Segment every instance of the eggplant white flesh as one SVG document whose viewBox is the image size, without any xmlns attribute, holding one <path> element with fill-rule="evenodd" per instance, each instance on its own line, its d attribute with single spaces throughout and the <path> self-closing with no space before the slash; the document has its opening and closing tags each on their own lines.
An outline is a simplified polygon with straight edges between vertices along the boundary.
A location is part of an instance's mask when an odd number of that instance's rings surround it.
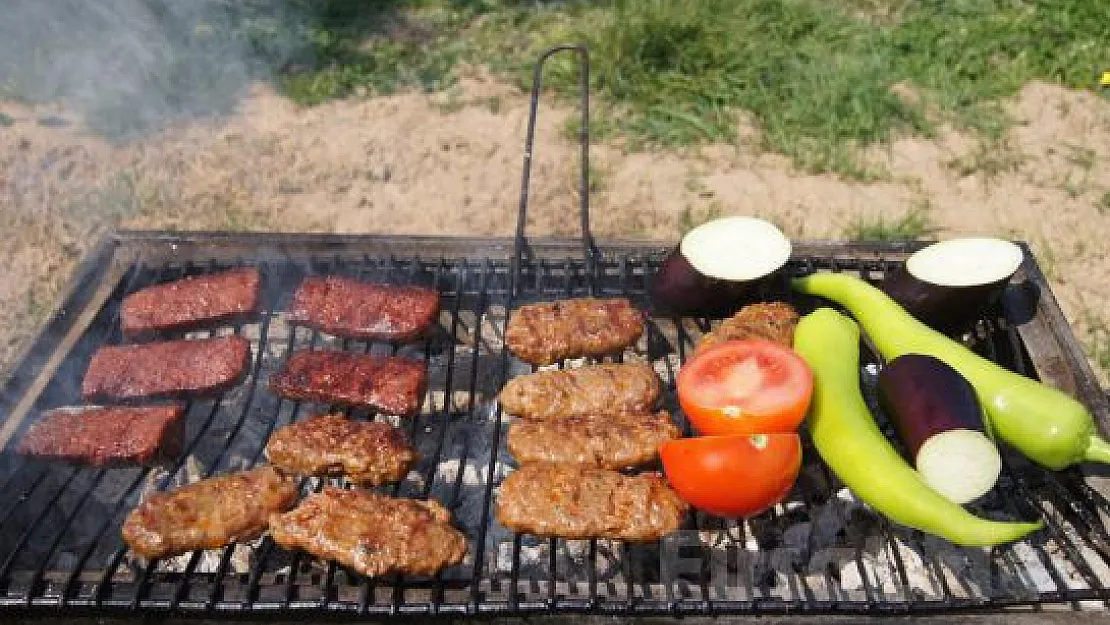
<svg viewBox="0 0 1110 625">
<path fill-rule="evenodd" d="M 973 387 L 957 371 L 938 359 L 928 355 L 908 354 L 890 361 L 879 375 L 878 390 L 880 405 L 891 420 L 914 466 L 930 486 L 952 501 L 962 504 L 975 500 L 993 488 L 1001 472 L 1001 459 L 997 447 L 985 433 L 982 410 Z"/>
<path fill-rule="evenodd" d="M 762 291 L 768 289 L 789 259 L 792 251 L 790 242 L 779 229 L 768 221 L 751 217 L 737 216 L 712 220 L 687 232 L 676 249 L 667 257 L 654 278 L 652 293 L 654 302 L 661 310 L 686 315 L 724 315 L 733 313 Z"/>
<path fill-rule="evenodd" d="M 942 330 L 957 330 L 976 320 L 996 300 L 1019 267 L 1024 256 L 1020 247 L 1009 241 L 991 238 L 959 238 L 939 242 L 926 247 L 908 257 L 903 268 L 894 272 L 884 283 L 883 290 L 913 315 L 927 324 Z"/>
</svg>

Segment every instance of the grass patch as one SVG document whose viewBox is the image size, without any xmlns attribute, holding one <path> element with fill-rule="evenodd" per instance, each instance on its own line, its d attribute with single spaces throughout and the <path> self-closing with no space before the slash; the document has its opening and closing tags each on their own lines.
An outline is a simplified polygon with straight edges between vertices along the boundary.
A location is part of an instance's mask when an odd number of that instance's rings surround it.
<svg viewBox="0 0 1110 625">
<path fill-rule="evenodd" d="M 1110 213 L 1110 191 L 1105 191 L 1102 195 L 1097 204 L 1096 207 L 1100 215 L 1105 215 Z"/>
<path fill-rule="evenodd" d="M 938 230 L 924 207 L 915 207 L 896 219 L 891 220 L 882 215 L 874 218 L 857 218 L 844 230 L 844 235 L 849 241 L 872 242 L 886 242 L 918 240 L 935 234 Z"/>
</svg>

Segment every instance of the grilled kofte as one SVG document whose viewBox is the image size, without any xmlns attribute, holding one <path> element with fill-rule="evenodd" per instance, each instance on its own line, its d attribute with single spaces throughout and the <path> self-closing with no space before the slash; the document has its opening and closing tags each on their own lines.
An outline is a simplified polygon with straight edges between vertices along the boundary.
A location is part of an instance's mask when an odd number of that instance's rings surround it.
<svg viewBox="0 0 1110 625">
<path fill-rule="evenodd" d="M 503 408 L 507 413 L 526 419 L 544 420 L 574 417 L 608 416 L 626 414 L 644 414 L 652 411 L 661 391 L 659 378 L 649 364 L 637 363 L 633 364 L 601 364 L 566 370 L 544 371 L 518 377 L 505 384 L 499 396 Z"/>
<path fill-rule="evenodd" d="M 185 330 L 235 319 L 255 313 L 259 307 L 260 274 L 257 269 L 244 268 L 219 273 L 191 277 L 142 289 L 126 297 L 122 303 L 120 318 L 124 335 L 130 338 L 161 332 Z"/>
<path fill-rule="evenodd" d="M 412 415 L 420 409 L 426 382 L 425 368 L 423 361 L 410 358 L 355 354 L 332 351 L 298 351 L 289 358 L 282 369 L 271 376 L 269 384 L 271 389 L 280 395 L 295 400 L 371 407 L 391 414 Z"/>
<path fill-rule="evenodd" d="M 167 557 L 199 549 L 219 548 L 232 542 L 255 539 L 265 531 L 270 515 L 290 508 L 296 500 L 298 492 L 293 482 L 285 479 L 270 466 L 201 480 L 169 492 L 152 494 L 129 515 L 122 528 L 123 538 L 134 551 L 147 558 Z"/>
<path fill-rule="evenodd" d="M 715 329 L 703 336 L 696 349 L 696 353 L 725 341 L 749 339 L 767 339 L 791 347 L 793 343 L 793 334 L 799 319 L 797 312 L 789 304 L 780 302 L 750 304 L 744 307 L 733 316 L 722 321 Z"/>
<path fill-rule="evenodd" d="M 82 397 L 87 400 L 100 398 L 113 399 L 131 399 L 211 394 L 228 389 L 236 384 L 248 368 L 251 350 L 249 341 L 239 336 L 193 340 L 180 340 L 134 345 L 101 347 L 93 356 L 82 383 Z"/>
<path fill-rule="evenodd" d="M 407 439 L 403 431 L 387 423 L 354 421 L 337 415 L 318 415 L 304 421 L 283 427 L 272 435 L 265 449 L 266 456 L 273 465 L 283 472 L 300 475 L 323 476 L 344 476 L 363 486 L 376 486 L 401 480 L 419 456 Z"/>
<path fill-rule="evenodd" d="M 507 437 L 507 446 L 511 454 L 521 463 L 538 462 L 553 462 L 594 466 L 611 469 L 619 469 L 641 465 L 655 460 L 658 456 L 658 448 L 663 442 L 681 437 L 681 432 L 667 412 L 662 411 L 655 414 L 596 417 L 574 417 L 550 421 L 517 421 L 510 426 Z"/>
<path fill-rule="evenodd" d="M 607 299 L 581 298 L 525 305 L 513 311 L 505 331 L 505 341 L 512 353 L 526 362 L 538 365 L 552 364 L 566 358 L 586 356 L 601 356 L 619 352 L 636 341 L 644 331 L 643 314 L 624 298 Z"/>
<path fill-rule="evenodd" d="M 439 308 L 439 295 L 437 291 L 421 287 L 374 284 L 336 276 L 305 278 L 295 291 L 290 317 L 291 321 L 341 337 L 371 340 L 407 341 L 422 337 L 434 322 Z"/>
<path fill-rule="evenodd" d="M 392 498 L 370 491 L 329 488 L 309 496 L 290 512 L 272 515 L 269 520 L 271 536 L 276 543 L 287 548 L 302 549 L 318 557 L 333 560 L 365 576 L 377 576 L 392 573 L 431 575 L 443 568 L 461 562 L 467 551 L 466 537 L 452 526 L 449 512 L 437 502 Z"/>
<path fill-rule="evenodd" d="M 179 404 L 128 407 L 93 407 L 63 408 L 50 411 L 32 425 L 17 447 L 18 454 L 101 466 L 127 464 L 145 464 L 175 457 L 181 453 L 184 422 L 184 407 Z"/>
<path fill-rule="evenodd" d="M 517 532 L 574 539 L 603 538 L 642 541 L 656 540 L 677 529 L 683 520 L 687 507 L 657 474 L 627 476 L 611 470 L 556 463 L 535 463 L 525 465 L 508 476 L 501 485 L 496 505 L 496 517 L 502 525 Z"/>
</svg>

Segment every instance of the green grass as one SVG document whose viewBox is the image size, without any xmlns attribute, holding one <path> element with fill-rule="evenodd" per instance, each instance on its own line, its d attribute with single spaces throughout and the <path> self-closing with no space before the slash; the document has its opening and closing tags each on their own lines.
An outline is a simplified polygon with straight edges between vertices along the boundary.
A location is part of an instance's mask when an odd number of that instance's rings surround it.
<svg viewBox="0 0 1110 625">
<path fill-rule="evenodd" d="M 1110 212 L 1110 191 L 1105 191 L 1102 195 L 1098 202 L 1096 207 L 1100 215 L 1104 215 Z"/>
<path fill-rule="evenodd" d="M 902 215 L 892 220 L 880 215 L 875 218 L 859 218 L 852 222 L 844 231 L 844 236 L 850 241 L 873 242 L 887 242 L 913 240 L 925 238 L 936 233 L 937 228 L 929 216 L 927 209 L 923 207 L 915 207 Z"/>
</svg>

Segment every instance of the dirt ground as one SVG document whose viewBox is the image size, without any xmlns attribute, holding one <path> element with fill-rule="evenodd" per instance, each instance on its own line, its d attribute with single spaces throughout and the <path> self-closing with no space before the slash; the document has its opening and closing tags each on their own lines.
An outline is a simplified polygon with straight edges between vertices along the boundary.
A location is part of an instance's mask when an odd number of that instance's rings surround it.
<svg viewBox="0 0 1110 625">
<path fill-rule="evenodd" d="M 470 234 L 508 234 L 513 230 L 528 100 L 516 89 L 474 72 L 449 93 L 346 99 L 303 110 L 262 85 L 252 90 L 233 117 L 188 123 L 128 144 L 115 145 L 83 132 L 79 118 L 64 110 L 0 102 L 11 124 L 0 128 L 0 259 L 8 270 L 0 274 L 0 372 L 10 365 L 20 346 L 51 308 L 74 264 L 99 233 L 110 227 Z M 864 183 L 796 172 L 784 157 L 759 152 L 756 132 L 744 131 L 737 144 L 712 146 L 684 153 L 628 152 L 613 144 L 594 148 L 593 224 L 598 235 L 674 239 L 690 224 L 724 213 L 769 217 L 796 238 L 840 238 L 855 219 L 896 218 L 910 210 L 923 213 L 940 228 L 935 236 L 986 233 L 1031 241 L 1082 341 L 1093 342 L 1110 319 L 1110 265 L 1105 244 L 1110 232 L 1110 138 L 1110 103 L 1096 96 L 1042 84 L 1030 84 L 1009 105 L 1017 124 L 1000 145 L 989 147 L 948 129 L 934 139 L 906 138 L 871 152 L 868 159 L 885 174 L 876 182 Z M 570 108 L 548 107 L 538 123 L 529 234 L 571 233 L 576 200 L 576 148 L 563 131 Z"/>
</svg>

